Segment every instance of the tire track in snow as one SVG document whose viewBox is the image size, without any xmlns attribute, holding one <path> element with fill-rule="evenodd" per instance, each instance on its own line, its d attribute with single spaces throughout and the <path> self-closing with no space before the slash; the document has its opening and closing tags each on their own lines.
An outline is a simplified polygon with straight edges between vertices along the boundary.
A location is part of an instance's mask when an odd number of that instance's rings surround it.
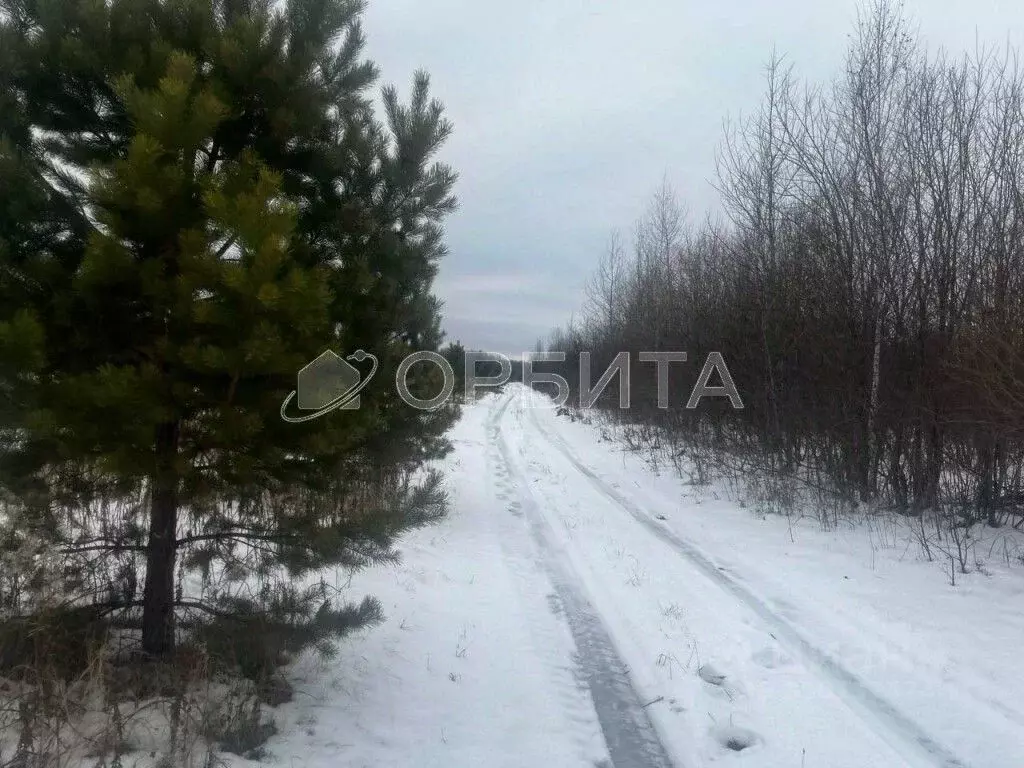
<svg viewBox="0 0 1024 768">
<path fill-rule="evenodd" d="M 619 656 L 599 614 L 585 596 L 575 575 L 557 554 L 551 543 L 552 535 L 532 493 L 528 480 L 518 468 L 502 433 L 501 422 L 514 395 L 505 397 L 493 410 L 487 424 L 487 434 L 491 443 L 496 446 L 511 482 L 518 487 L 522 511 L 539 551 L 542 565 L 550 580 L 577 649 L 576 660 L 581 677 L 588 687 L 614 768 L 673 768 L 673 764 L 659 738 L 637 693 L 630 682 L 627 667 Z"/>
<path fill-rule="evenodd" d="M 550 614 L 541 621 L 528 621 L 525 628 L 532 644 L 529 651 L 543 667 L 548 697 L 567 721 L 582 765 L 608 768 L 608 748 L 586 680 L 582 679 L 575 657 L 576 645 L 567 623 L 563 604 L 552 590 L 553 586 L 546 572 L 538 568 L 535 548 L 522 543 L 531 534 L 523 524 L 522 504 L 513 479 L 510 475 L 498 448 L 493 420 L 493 409 L 489 409 L 488 418 L 484 425 L 488 439 L 481 447 L 486 447 L 486 474 L 494 495 L 502 504 L 509 517 L 500 521 L 498 533 L 506 569 L 521 600 L 536 607 L 539 595 L 543 595 Z"/>
<path fill-rule="evenodd" d="M 585 477 L 596 491 L 626 512 L 657 538 L 677 552 L 725 592 L 739 600 L 750 609 L 772 630 L 775 637 L 810 666 L 818 670 L 838 695 L 871 726 L 895 746 L 913 763 L 948 768 L 969 768 L 968 764 L 941 744 L 918 724 L 889 701 L 874 691 L 836 659 L 809 641 L 791 624 L 772 610 L 766 603 L 715 565 L 713 561 L 696 547 L 679 536 L 605 481 L 578 458 L 564 440 L 541 425 L 532 409 L 526 406 L 531 424 L 545 440 Z"/>
</svg>

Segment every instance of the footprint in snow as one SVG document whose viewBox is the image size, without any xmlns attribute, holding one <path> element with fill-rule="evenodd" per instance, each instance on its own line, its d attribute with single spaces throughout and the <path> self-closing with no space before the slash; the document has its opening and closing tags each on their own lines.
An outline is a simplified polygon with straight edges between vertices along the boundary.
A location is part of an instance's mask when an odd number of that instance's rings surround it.
<svg viewBox="0 0 1024 768">
<path fill-rule="evenodd" d="M 698 668 L 698 676 L 705 682 L 713 688 L 708 692 L 717 697 L 732 702 L 737 695 L 743 694 L 743 687 L 735 681 L 727 679 L 727 675 L 709 663 Z"/>
<path fill-rule="evenodd" d="M 735 726 L 722 726 L 711 729 L 711 735 L 722 747 L 735 752 L 741 752 L 754 746 L 763 741 L 759 734 L 749 729 Z"/>
<path fill-rule="evenodd" d="M 768 646 L 756 652 L 752 656 L 753 661 L 764 668 L 770 670 L 785 666 L 791 663 L 790 658 L 780 650 L 772 646 Z"/>
<path fill-rule="evenodd" d="M 698 675 L 706 682 L 712 685 L 721 687 L 725 683 L 726 675 L 710 664 L 705 664 L 698 668 Z"/>
</svg>

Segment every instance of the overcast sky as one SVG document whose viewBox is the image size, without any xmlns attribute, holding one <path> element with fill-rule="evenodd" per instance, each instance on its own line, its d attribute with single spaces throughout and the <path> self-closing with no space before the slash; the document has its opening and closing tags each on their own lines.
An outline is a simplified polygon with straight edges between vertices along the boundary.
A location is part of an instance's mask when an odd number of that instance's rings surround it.
<svg viewBox="0 0 1024 768">
<path fill-rule="evenodd" d="M 458 171 L 460 209 L 447 223 L 448 256 L 435 288 L 445 303 L 444 326 L 449 338 L 472 347 L 518 355 L 567 321 L 583 302 L 583 287 L 613 228 L 627 233 L 665 174 L 694 217 L 717 210 L 717 195 L 710 183 L 724 119 L 756 108 L 762 94 L 764 66 L 774 47 L 806 78 L 825 81 L 836 71 L 857 12 L 858 0 L 487 0 L 370 0 L 365 19 L 369 56 L 381 67 L 383 83 L 393 82 L 407 93 L 413 71 L 421 67 L 431 74 L 434 94 L 443 101 L 456 130 L 442 157 Z M 981 42 L 1020 45 L 1024 36 L 1024 4 L 1019 0 L 907 0 L 905 5 L 928 44 L 959 52 Z"/>
</svg>

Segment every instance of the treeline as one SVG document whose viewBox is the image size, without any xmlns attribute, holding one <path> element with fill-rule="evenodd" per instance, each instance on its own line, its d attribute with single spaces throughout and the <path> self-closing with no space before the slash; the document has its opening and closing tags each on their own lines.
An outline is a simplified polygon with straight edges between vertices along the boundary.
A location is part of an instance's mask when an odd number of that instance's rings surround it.
<svg viewBox="0 0 1024 768">
<path fill-rule="evenodd" d="M 838 77 L 824 86 L 804 82 L 777 57 L 767 66 L 764 101 L 752 115 L 728 128 L 718 159 L 718 183 L 726 218 L 693 226 L 667 183 L 657 192 L 629 247 L 614 237 L 592 280 L 582 319 L 555 334 L 549 347 L 570 353 L 562 372 L 575 381 L 581 351 L 593 353 L 593 381 L 620 350 L 633 353 L 632 408 L 620 413 L 613 386 L 601 403 L 632 425 L 631 433 L 702 472 L 712 462 L 773 483 L 776 498 L 811 488 L 836 511 L 865 502 L 915 516 L 935 510 L 956 527 L 1024 523 L 1024 386 L 1024 77 L 1015 51 L 982 50 L 960 57 L 929 51 L 894 4 L 878 1 L 860 16 Z M 722 353 L 746 407 L 736 411 L 723 399 L 689 412 L 682 406 L 709 352 Z M 672 366 L 672 408 L 657 409 L 653 365 L 636 365 L 639 351 L 686 350 L 690 364 Z"/>
</svg>

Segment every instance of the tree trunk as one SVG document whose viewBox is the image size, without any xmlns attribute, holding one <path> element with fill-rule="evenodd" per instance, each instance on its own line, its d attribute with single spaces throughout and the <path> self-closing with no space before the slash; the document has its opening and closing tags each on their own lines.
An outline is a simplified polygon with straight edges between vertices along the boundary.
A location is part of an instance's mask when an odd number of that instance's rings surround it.
<svg viewBox="0 0 1024 768">
<path fill-rule="evenodd" d="M 877 416 L 879 405 L 881 339 L 882 329 L 882 314 L 880 309 L 876 315 L 874 327 L 871 382 L 866 427 L 866 452 L 862 490 L 861 495 L 862 501 L 871 501 L 876 496 L 876 474 L 878 447 L 876 430 L 877 426 Z"/>
<path fill-rule="evenodd" d="M 933 417 L 929 438 L 929 455 L 926 471 L 925 508 L 937 509 L 941 499 L 940 488 L 942 475 L 944 447 L 945 443 L 943 430 L 937 418 Z"/>
<path fill-rule="evenodd" d="M 152 479 L 150 525 L 147 549 L 147 564 L 143 600 L 142 635 L 142 650 L 147 655 L 157 657 L 166 656 L 173 652 L 175 641 L 174 609 L 175 595 L 174 572 L 175 567 L 178 494 L 178 480 L 174 465 L 178 447 L 178 426 L 175 422 L 158 426 L 156 437 L 156 470 Z"/>
<path fill-rule="evenodd" d="M 906 513 L 909 501 L 908 494 L 908 485 L 902 464 L 904 448 L 904 429 L 902 422 L 895 430 L 889 473 L 891 478 L 890 483 L 895 505 L 900 513 Z"/>
</svg>

